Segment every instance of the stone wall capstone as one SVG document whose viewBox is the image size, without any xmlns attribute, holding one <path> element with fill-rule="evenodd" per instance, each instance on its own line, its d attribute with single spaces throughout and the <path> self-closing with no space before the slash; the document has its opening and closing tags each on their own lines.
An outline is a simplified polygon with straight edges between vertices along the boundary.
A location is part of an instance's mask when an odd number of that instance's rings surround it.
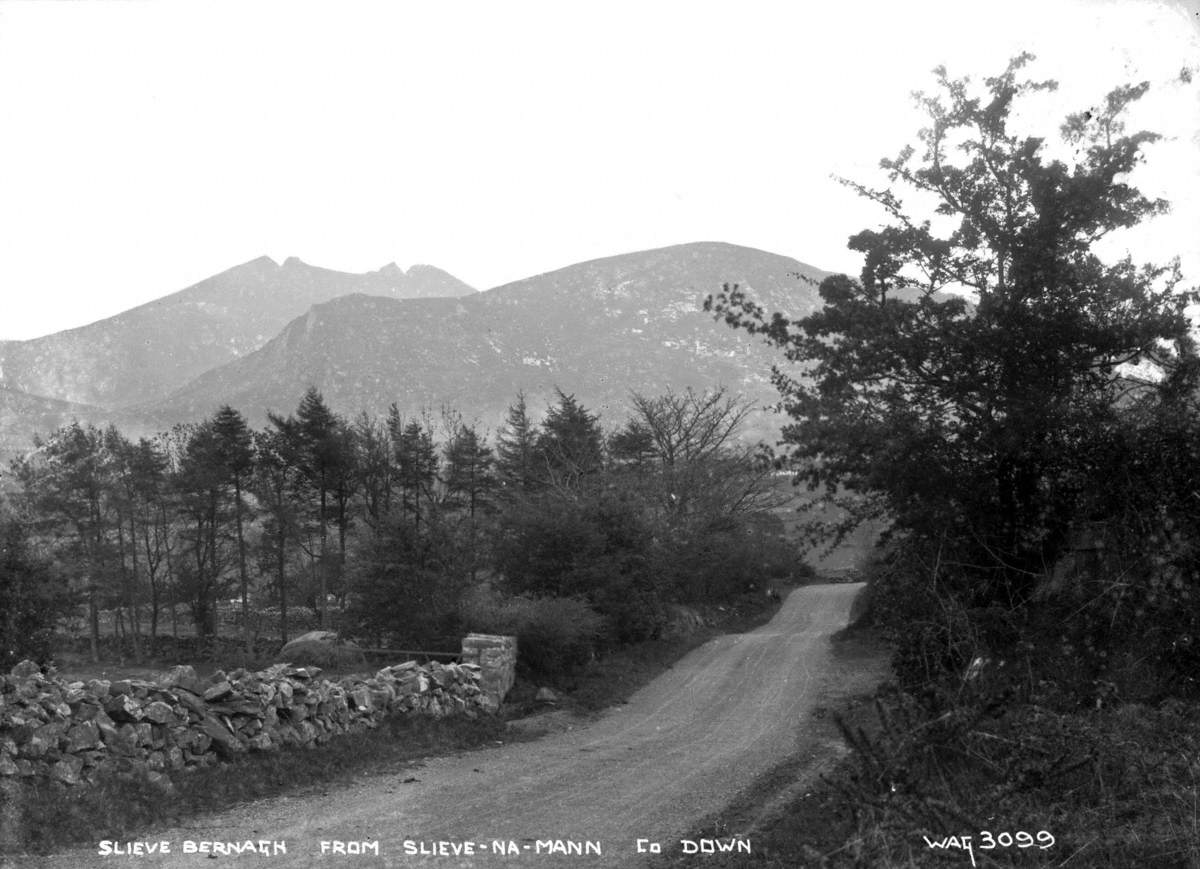
<svg viewBox="0 0 1200 869">
<path fill-rule="evenodd" d="M 477 666 L 481 672 L 480 686 L 487 698 L 489 710 L 496 710 L 514 684 L 517 655 L 517 637 L 471 633 L 462 640 L 461 663 Z"/>
<path fill-rule="evenodd" d="M 280 663 L 261 671 L 219 671 L 203 681 L 190 666 L 175 666 L 156 681 L 126 680 L 67 681 L 41 672 L 34 662 L 22 661 L 0 680 L 0 779 L 42 777 L 72 785 L 91 782 L 100 771 L 145 772 L 153 782 L 169 787 L 168 771 L 209 766 L 236 754 L 323 743 L 335 735 L 378 726 L 384 718 L 395 714 L 472 715 L 497 708 L 481 685 L 482 667 L 471 662 L 421 665 L 410 661 L 379 670 L 373 677 L 350 676 L 333 682 L 319 677 L 321 670 Z"/>
</svg>

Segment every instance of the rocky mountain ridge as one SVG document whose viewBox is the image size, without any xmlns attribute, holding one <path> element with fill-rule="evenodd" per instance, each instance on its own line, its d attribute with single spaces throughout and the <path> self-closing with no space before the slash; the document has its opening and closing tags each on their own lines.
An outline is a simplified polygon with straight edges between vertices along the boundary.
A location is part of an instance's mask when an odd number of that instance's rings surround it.
<svg viewBox="0 0 1200 869">
<path fill-rule="evenodd" d="M 727 282 L 743 285 L 766 307 L 803 315 L 819 304 L 814 282 L 826 273 L 789 258 L 723 243 L 699 243 L 594 260 L 458 299 L 398 300 L 355 294 L 317 305 L 257 351 L 202 375 L 165 399 L 137 407 L 159 418 L 190 419 L 205 417 L 226 401 L 260 422 L 268 410 L 289 412 L 309 385 L 317 385 L 334 408 L 344 413 L 382 412 L 394 401 L 406 415 L 449 406 L 490 426 L 498 423 L 519 389 L 524 391 L 535 414 L 553 399 L 555 388 L 575 394 L 587 406 L 614 422 L 623 417 L 631 390 L 654 395 L 668 388 L 727 386 L 765 404 L 775 399 L 768 375 L 779 355 L 752 337 L 727 327 L 702 310 L 703 299 Z"/>
<path fill-rule="evenodd" d="M 476 290 L 443 271 L 430 266 L 414 266 L 406 273 L 393 263 L 371 273 L 353 274 L 311 266 L 293 257 L 279 265 L 267 257 L 259 257 L 171 294 L 94 323 L 34 339 L 0 342 L 0 385 L 35 396 L 113 409 L 163 397 L 195 376 L 256 350 L 313 305 L 354 292 L 393 298 L 413 298 L 470 295 Z"/>
<path fill-rule="evenodd" d="M 743 285 L 765 308 L 802 316 L 820 304 L 815 283 L 827 273 L 787 257 L 726 243 L 698 242 L 592 260 L 479 292 L 436 268 L 416 266 L 404 272 L 393 264 L 360 276 L 312 267 L 293 258 L 279 265 L 263 256 L 186 289 L 95 324 L 27 342 L 0 342 L 0 452 L 27 449 L 32 431 L 44 432 L 72 416 L 98 424 L 113 420 L 130 435 L 147 434 L 209 415 L 225 402 L 243 411 L 255 425 L 264 423 L 267 411 L 291 412 L 307 387 L 316 386 L 337 411 L 382 413 L 394 401 L 407 416 L 451 407 L 493 429 L 519 389 L 526 393 L 532 413 L 539 414 L 561 387 L 615 426 L 623 419 L 631 390 L 654 395 L 666 389 L 729 387 L 764 405 L 776 399 L 768 374 L 780 355 L 753 337 L 729 328 L 701 310 L 704 298 L 727 282 Z"/>
</svg>

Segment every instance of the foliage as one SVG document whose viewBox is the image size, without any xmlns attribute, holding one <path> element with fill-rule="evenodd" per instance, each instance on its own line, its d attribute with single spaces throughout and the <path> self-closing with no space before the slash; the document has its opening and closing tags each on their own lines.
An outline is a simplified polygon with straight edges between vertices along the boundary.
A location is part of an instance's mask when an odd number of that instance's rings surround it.
<svg viewBox="0 0 1200 869">
<path fill-rule="evenodd" d="M 539 423 L 529 418 L 520 394 L 493 450 L 479 430 L 448 410 L 437 432 L 427 418 L 403 419 L 395 405 L 383 420 L 362 413 L 350 425 L 328 407 L 318 390 L 309 389 L 289 417 L 271 415 L 268 428 L 253 432 L 238 411 L 225 405 L 212 417 L 133 444 L 117 431 L 70 425 L 54 433 L 16 471 L 35 540 L 83 582 L 91 618 L 93 658 L 114 645 L 101 636 L 99 611 L 111 611 L 105 632 L 115 629 L 119 646 L 155 651 L 163 614 L 178 641 L 180 604 L 186 604 L 203 647 L 214 647 L 221 631 L 238 630 L 245 650 L 253 650 L 258 628 L 248 604 L 273 598 L 285 642 L 293 624 L 307 619 L 297 604 L 321 615 L 321 624 L 379 643 L 424 647 L 458 631 L 458 603 L 464 590 L 489 580 L 513 594 L 583 601 L 599 621 L 599 636 L 586 629 L 586 642 L 559 635 L 553 618 L 528 629 L 542 645 L 566 645 L 570 657 L 602 640 L 605 647 L 655 638 L 666 620 L 666 604 L 680 598 L 718 601 L 737 596 L 766 573 L 783 577 L 793 556 L 761 522 L 778 505 L 770 495 L 769 462 L 734 440 L 747 408 L 723 391 L 635 398 L 630 432 L 642 424 L 651 435 L 641 456 L 610 452 L 596 415 L 563 392 Z M 220 620 L 234 592 L 241 601 L 239 621 Z"/>
<path fill-rule="evenodd" d="M 52 654 L 51 642 L 57 620 L 68 612 L 75 601 L 48 560 L 35 551 L 21 523 L 0 506 L 0 669 L 6 671 L 21 660 L 28 658 L 40 662 L 47 662 Z"/>
<path fill-rule="evenodd" d="M 684 535 L 660 540 L 653 557 L 656 573 L 670 590 L 670 596 L 686 601 L 701 602 L 728 600 L 750 589 L 764 587 L 772 582 L 794 582 L 808 574 L 796 547 L 785 539 L 774 523 L 730 520 L 711 525 L 691 535 Z"/>
<path fill-rule="evenodd" d="M 886 210 L 890 225 L 854 235 L 849 246 L 866 257 L 860 280 L 831 276 L 819 286 L 824 308 L 795 322 L 778 313 L 769 318 L 735 286 L 709 301 L 730 323 L 762 335 L 803 368 L 807 381 L 776 370 L 775 380 L 792 421 L 784 436 L 809 483 L 845 487 L 873 497 L 898 529 L 933 538 L 949 530 L 958 560 L 977 566 L 977 594 L 1006 603 L 1026 598 L 1041 567 L 1056 560 L 1080 507 L 1081 487 L 1098 438 L 1116 419 L 1123 363 L 1142 359 L 1191 363 L 1184 308 L 1196 299 L 1195 291 L 1181 292 L 1178 265 L 1136 267 L 1128 260 L 1106 265 L 1090 249 L 1100 238 L 1165 210 L 1165 203 L 1144 197 L 1125 181 L 1156 134 L 1124 132 L 1122 116 L 1147 86 L 1117 88 L 1099 110 L 1069 116 L 1061 134 L 1075 155 L 1069 163 L 1046 156 L 1043 139 L 1013 132 L 1010 116 L 1022 98 L 1054 86 L 1022 77 L 1030 55 L 1021 55 L 977 97 L 966 80 L 952 80 L 939 68 L 940 95 L 919 95 L 931 125 L 920 133 L 920 144 L 881 164 L 893 186 L 935 199 L 937 222 L 910 217 L 897 191 L 850 185 Z M 1174 360 L 1162 352 L 1165 341 L 1178 345 Z"/>
<path fill-rule="evenodd" d="M 664 621 L 663 598 L 649 568 L 650 535 L 633 502 L 609 494 L 583 499 L 566 498 L 552 491 L 516 504 L 501 516 L 494 548 L 496 566 L 504 576 L 506 588 L 515 593 L 545 596 L 586 598 L 605 617 L 608 636 L 621 643 L 653 637 Z"/>
<path fill-rule="evenodd" d="M 584 600 L 569 597 L 545 598 L 521 596 L 507 596 L 485 589 L 480 589 L 463 601 L 462 618 L 467 629 L 481 632 L 514 635 L 518 638 L 519 664 L 532 675 L 553 677 L 562 675 L 587 662 L 593 655 L 602 630 L 603 620 Z"/>
<path fill-rule="evenodd" d="M 540 434 L 538 428 L 529 416 L 524 393 L 518 392 L 514 404 L 509 407 L 505 424 L 498 433 L 496 453 L 496 468 L 499 486 L 508 497 L 514 497 L 532 490 L 536 484 L 537 456 L 537 445 Z"/>
<path fill-rule="evenodd" d="M 601 470 L 604 461 L 603 440 L 597 416 L 588 411 L 574 397 L 557 390 L 558 403 L 548 409 L 537 438 L 535 455 L 536 473 L 544 485 L 568 488 L 576 488 L 595 475 Z"/>
<path fill-rule="evenodd" d="M 1087 524 L 1078 526 L 1074 543 L 1078 550 L 1056 567 L 1043 603 L 1045 620 L 1060 618 L 1061 628 L 1045 628 L 1085 671 L 1118 687 L 1123 698 L 1135 699 L 1200 693 L 1200 609 L 1196 606 L 1200 588 L 1200 511 L 1194 482 L 1200 478 L 1200 416 L 1194 383 L 1172 395 L 1171 383 L 1143 394 L 1108 431 L 1087 487 Z"/>
<path fill-rule="evenodd" d="M 459 599 L 467 579 L 467 573 L 457 561 L 462 555 L 444 524 L 427 525 L 421 535 L 412 526 L 389 524 L 376 527 L 365 526 L 356 532 L 347 566 L 349 597 L 344 620 L 350 632 L 375 638 L 383 644 L 394 644 L 402 648 L 427 649 L 458 630 L 456 619 Z"/>
<path fill-rule="evenodd" d="M 1194 832 L 1198 747 L 1190 708 L 1174 702 L 1159 708 L 1131 705 L 1115 709 L 1061 710 L 1037 703 L 1009 705 L 1002 698 L 970 689 L 953 710 L 935 713 L 907 694 L 886 694 L 875 702 L 877 721 L 871 728 L 838 724 L 855 752 L 832 780 L 836 800 L 830 812 L 853 823 L 833 865 L 886 865 L 915 860 L 923 865 L 934 858 L 922 836 L 941 841 L 951 835 L 972 835 L 977 858 L 985 829 L 993 834 L 1048 831 L 1056 841 L 1041 857 L 1081 859 L 1086 866 L 1192 866 L 1200 856 Z M 989 852 L 1007 865 L 1037 864 L 1029 855 L 1010 847 Z"/>
</svg>

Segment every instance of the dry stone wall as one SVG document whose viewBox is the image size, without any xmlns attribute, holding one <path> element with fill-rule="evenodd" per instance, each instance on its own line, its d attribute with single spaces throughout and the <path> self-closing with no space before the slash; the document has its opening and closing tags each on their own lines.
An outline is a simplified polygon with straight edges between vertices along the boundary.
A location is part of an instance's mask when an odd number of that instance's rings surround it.
<svg viewBox="0 0 1200 869">
<path fill-rule="evenodd" d="M 370 677 L 351 676 L 334 682 L 319 678 L 320 669 L 279 664 L 255 673 L 241 669 L 200 680 L 190 666 L 176 666 L 155 682 L 137 680 L 70 682 L 42 673 L 34 662 L 24 661 L 0 679 L 0 779 L 42 777 L 73 785 L 89 782 L 101 771 L 143 772 L 165 786 L 169 771 L 207 766 L 242 753 L 319 744 L 336 735 L 377 726 L 385 717 L 396 714 L 471 715 L 497 707 L 481 685 L 482 671 L 474 662 L 418 665 L 415 660 L 385 668 Z"/>
</svg>

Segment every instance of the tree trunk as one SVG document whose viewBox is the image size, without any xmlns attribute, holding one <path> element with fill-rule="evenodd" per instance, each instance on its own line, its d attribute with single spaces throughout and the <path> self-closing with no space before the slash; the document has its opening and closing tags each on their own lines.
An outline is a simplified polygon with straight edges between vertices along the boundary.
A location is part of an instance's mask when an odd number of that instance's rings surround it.
<svg viewBox="0 0 1200 869">
<path fill-rule="evenodd" d="M 327 541 L 326 513 L 327 501 L 327 494 L 322 482 L 320 498 L 320 539 L 319 560 L 320 564 L 319 577 L 320 611 L 320 622 L 322 630 L 328 630 L 327 583 L 326 571 Z"/>
<path fill-rule="evenodd" d="M 89 580 L 88 587 L 88 598 L 90 629 L 90 648 L 92 663 L 98 663 L 100 659 L 99 654 L 99 617 L 96 599 L 96 589 L 94 581 Z"/>
<path fill-rule="evenodd" d="M 285 559 L 285 535 L 282 521 L 280 521 L 280 529 L 278 537 L 277 554 L 277 578 L 280 602 L 280 625 L 283 644 L 287 643 L 289 639 L 288 633 L 287 606 Z"/>
<path fill-rule="evenodd" d="M 159 587 L 157 579 L 158 562 L 151 557 L 150 531 L 150 523 L 146 521 L 143 525 L 143 542 L 146 556 L 148 583 L 150 594 L 150 603 L 151 607 L 149 636 L 152 646 L 157 640 L 160 600 Z"/>
<path fill-rule="evenodd" d="M 140 665 L 142 661 L 141 647 L 136 612 L 136 580 L 137 576 L 136 565 L 136 538 L 132 538 L 131 566 L 127 567 L 126 562 L 126 551 L 123 522 L 118 516 L 118 553 L 125 590 L 126 604 L 129 610 L 130 626 L 129 634 L 132 640 L 134 663 Z"/>
<path fill-rule="evenodd" d="M 243 528 L 240 476 L 235 476 L 234 484 L 235 488 L 235 513 L 238 542 L 239 568 L 241 588 L 243 628 L 243 637 L 246 656 L 251 655 L 253 647 L 250 630 L 248 591 L 248 578 L 246 564 L 244 535 Z"/>
</svg>

